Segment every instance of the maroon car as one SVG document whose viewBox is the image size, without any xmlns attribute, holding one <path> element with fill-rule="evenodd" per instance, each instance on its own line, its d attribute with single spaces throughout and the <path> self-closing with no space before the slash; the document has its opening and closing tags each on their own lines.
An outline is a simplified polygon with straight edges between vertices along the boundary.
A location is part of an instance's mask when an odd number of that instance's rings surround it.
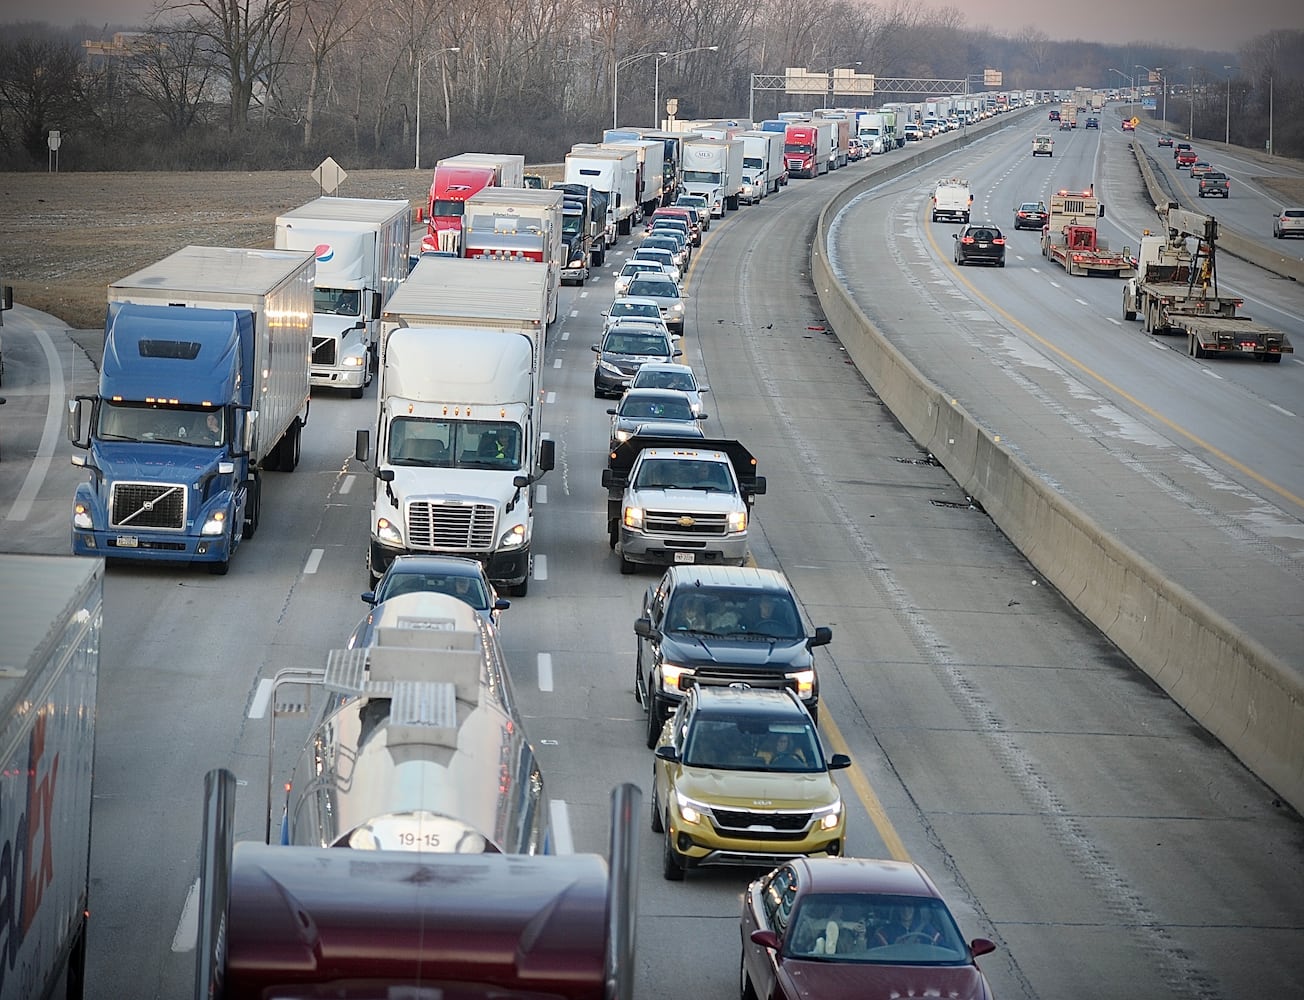
<svg viewBox="0 0 1304 1000">
<path fill-rule="evenodd" d="M 741 991 L 745 1000 L 843 1000 L 880 1000 L 909 996 L 940 996 L 962 1000 L 990 1000 L 992 993 L 974 958 L 996 950 L 994 942 L 980 937 L 966 943 L 935 885 L 917 864 L 886 860 L 851 858 L 800 858 L 785 864 L 750 884 L 742 902 Z"/>
</svg>

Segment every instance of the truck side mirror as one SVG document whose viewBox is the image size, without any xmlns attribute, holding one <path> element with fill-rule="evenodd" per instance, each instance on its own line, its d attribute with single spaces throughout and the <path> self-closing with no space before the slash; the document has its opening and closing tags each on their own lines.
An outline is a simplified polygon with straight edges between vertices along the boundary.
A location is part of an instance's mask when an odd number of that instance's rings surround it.
<svg viewBox="0 0 1304 1000">
<path fill-rule="evenodd" d="M 756 476 L 750 492 L 753 497 L 766 494 L 766 478 L 762 476 Z"/>
<path fill-rule="evenodd" d="M 373 291 L 369 293 L 370 295 L 370 300 L 369 319 L 374 320 L 380 319 L 381 314 L 381 295 L 379 291 Z"/>
<path fill-rule="evenodd" d="M 1105 217 L 1106 212 L 1104 203 L 1100 203 L 1098 214 L 1101 218 Z"/>
<path fill-rule="evenodd" d="M 816 628 L 814 635 L 808 638 L 806 644 L 807 648 L 810 649 L 820 646 L 830 644 L 832 637 L 832 631 L 830 627 L 826 626 L 821 626 Z"/>
<path fill-rule="evenodd" d="M 360 462 L 365 464 L 367 462 L 369 449 L 369 432 L 365 429 L 358 429 L 355 434 L 355 459 Z"/>
<path fill-rule="evenodd" d="M 537 462 L 539 470 L 544 472 L 552 470 L 555 466 L 555 441 L 551 439 L 545 439 L 540 442 L 539 454 Z"/>
<path fill-rule="evenodd" d="M 74 447 L 82 449 L 89 447 L 89 440 L 82 437 L 83 415 L 83 396 L 68 401 L 66 419 L 66 434 L 70 442 Z"/>
</svg>

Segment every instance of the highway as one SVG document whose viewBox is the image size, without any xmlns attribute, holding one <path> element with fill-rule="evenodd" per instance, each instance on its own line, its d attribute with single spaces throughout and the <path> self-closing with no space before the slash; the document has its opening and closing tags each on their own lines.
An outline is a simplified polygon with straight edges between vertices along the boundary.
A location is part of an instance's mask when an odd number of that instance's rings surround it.
<svg viewBox="0 0 1304 1000">
<path fill-rule="evenodd" d="M 1292 994 L 1304 980 L 1304 823 L 1099 635 L 901 430 L 829 332 L 808 278 L 816 213 L 834 194 L 891 156 L 788 188 L 713 225 L 690 270 L 686 357 L 707 384 L 708 433 L 741 439 L 757 456 L 770 488 L 755 507 L 754 561 L 790 576 L 812 624 L 833 626 L 833 644 L 818 651 L 825 739 L 855 761 L 838 779 L 849 805 L 849 854 L 916 859 L 941 886 L 968 937 L 990 936 L 1000 949 L 981 963 L 999 997 L 1233 998 Z M 1276 597 L 1299 605 L 1300 510 L 1260 479 L 1304 497 L 1298 421 L 1304 409 L 1300 365 L 1199 364 L 1121 322 L 1119 282 L 1065 277 L 1038 254 L 1035 233 L 1012 233 L 1008 268 L 956 270 L 949 262 L 951 226 L 928 224 L 923 199 L 939 173 L 968 175 L 982 208 L 1008 229 L 1014 203 L 1094 179 L 1124 243 L 1149 222 L 1114 114 L 1101 132 L 1058 133 L 1054 160 L 1027 156 L 1040 112 L 1030 112 L 936 167 L 885 185 L 845 213 L 832 252 L 876 323 L 921 364 L 954 363 L 934 373 L 1033 459 L 1045 453 L 1028 428 L 1044 423 L 1050 443 L 1068 434 L 1210 515 L 1191 547 L 1217 538 L 1271 553 L 1295 588 Z M 263 836 L 269 727 L 259 684 L 282 666 L 319 666 L 362 615 L 370 480 L 352 459 L 354 429 L 369 424 L 375 388 L 362 400 L 317 394 L 297 471 L 265 477 L 262 527 L 222 579 L 182 568 L 114 567 L 107 574 L 95 799 L 89 998 L 189 996 L 202 773 L 230 766 L 241 780 L 236 817 L 244 838 Z M 603 532 L 606 401 L 593 399 L 591 352 L 628 240 L 584 289 L 564 288 L 561 318 L 549 335 L 544 429 L 557 443 L 557 467 L 544 478 L 531 592 L 504 614 L 503 639 L 565 849 L 604 850 L 609 788 L 624 780 L 647 787 L 652 765 L 633 692 L 634 616 L 654 573 L 622 577 Z M 6 314 L 6 406 L 0 413 L 0 549 L 24 552 L 68 551 L 68 507 L 77 478 L 60 426 L 64 398 L 94 389 L 94 339 L 22 309 Z M 637 996 L 737 996 L 738 918 L 747 870 L 694 871 L 683 884 L 661 880 L 659 841 L 644 827 L 640 856 Z M 1304 307 L 1298 294 L 1228 261 L 1225 278 L 1296 325 Z M 1115 484 L 1099 465 L 1062 476 L 1068 490 L 1112 513 Z M 293 718 L 279 728 L 273 770 L 282 779 L 307 725 Z"/>
</svg>

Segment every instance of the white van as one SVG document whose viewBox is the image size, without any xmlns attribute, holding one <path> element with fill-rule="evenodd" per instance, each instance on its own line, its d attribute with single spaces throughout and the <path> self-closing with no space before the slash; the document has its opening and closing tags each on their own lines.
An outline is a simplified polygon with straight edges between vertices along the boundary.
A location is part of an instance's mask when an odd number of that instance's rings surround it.
<svg viewBox="0 0 1304 1000">
<path fill-rule="evenodd" d="M 932 200 L 931 219 L 936 222 L 946 219 L 967 224 L 970 220 L 970 211 L 973 199 L 968 181 L 955 178 L 940 180 L 935 189 Z"/>
</svg>

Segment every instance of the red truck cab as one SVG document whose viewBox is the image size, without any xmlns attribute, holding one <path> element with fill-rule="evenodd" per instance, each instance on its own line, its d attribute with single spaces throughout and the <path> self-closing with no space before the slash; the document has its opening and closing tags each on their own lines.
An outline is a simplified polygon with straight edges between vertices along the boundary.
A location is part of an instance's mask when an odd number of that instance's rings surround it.
<svg viewBox="0 0 1304 1000">
<path fill-rule="evenodd" d="M 818 139 L 818 129 L 811 125 L 789 125 L 785 131 L 784 164 L 790 176 L 816 177 L 816 151 Z"/>
<path fill-rule="evenodd" d="M 473 195 L 497 182 L 494 168 L 488 167 L 436 165 L 427 203 L 427 232 L 422 241 L 422 251 L 459 251 L 464 202 Z"/>
</svg>

